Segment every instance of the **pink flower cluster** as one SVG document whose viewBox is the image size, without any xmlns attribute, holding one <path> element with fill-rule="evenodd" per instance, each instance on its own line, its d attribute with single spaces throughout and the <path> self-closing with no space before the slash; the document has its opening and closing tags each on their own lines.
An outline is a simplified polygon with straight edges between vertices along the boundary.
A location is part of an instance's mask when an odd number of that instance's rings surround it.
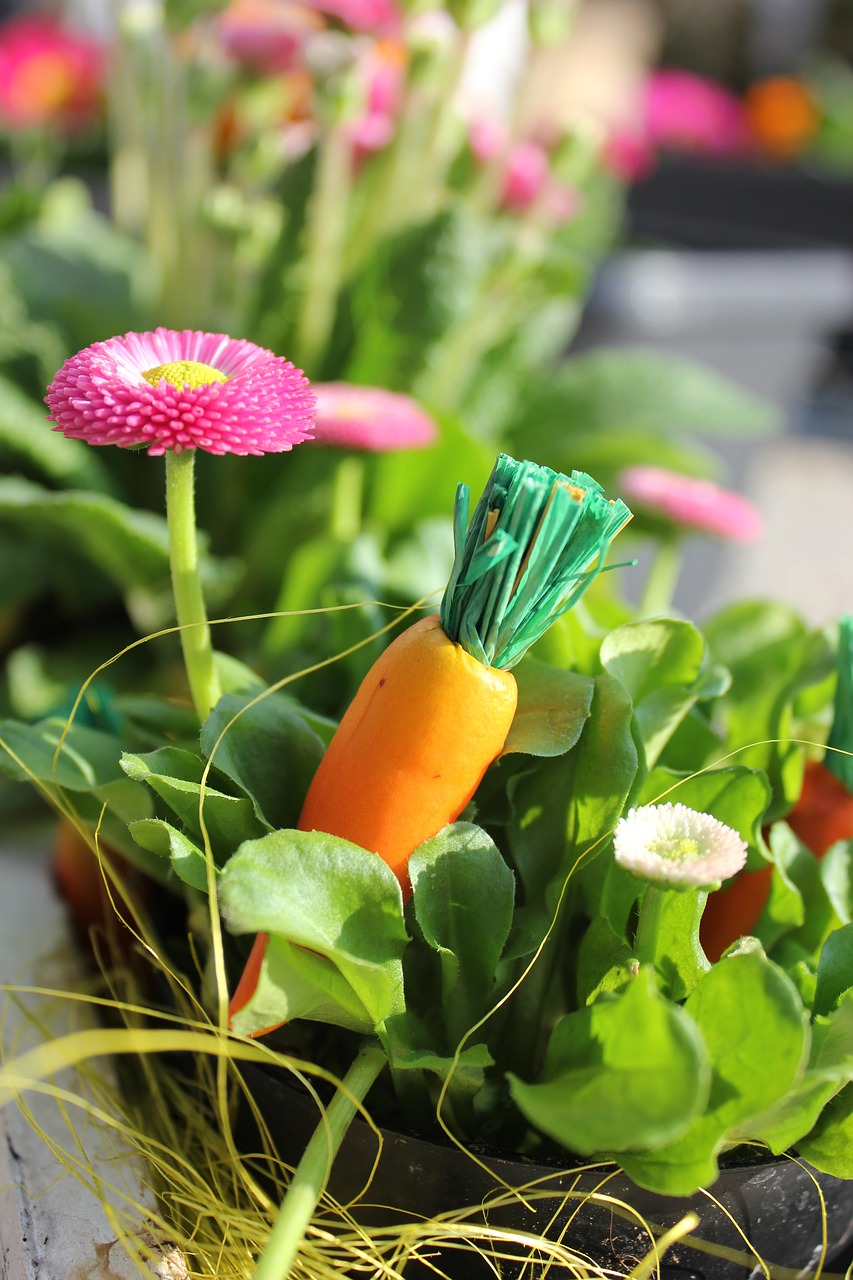
<svg viewBox="0 0 853 1280">
<path fill-rule="evenodd" d="M 0 25 L 0 126 L 12 131 L 52 128 L 67 132 L 75 132 L 90 126 L 99 116 L 105 65 L 104 49 L 99 42 L 70 30 L 49 17 L 19 16 Z"/>
</svg>

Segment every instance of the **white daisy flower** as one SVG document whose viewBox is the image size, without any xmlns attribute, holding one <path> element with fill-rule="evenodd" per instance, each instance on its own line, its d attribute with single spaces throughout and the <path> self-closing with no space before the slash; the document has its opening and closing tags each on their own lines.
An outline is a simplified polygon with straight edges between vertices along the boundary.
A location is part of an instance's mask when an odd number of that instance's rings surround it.
<svg viewBox="0 0 853 1280">
<path fill-rule="evenodd" d="M 651 882 L 677 888 L 708 887 L 736 874 L 746 862 L 747 846 L 738 833 L 708 814 L 691 809 L 680 803 L 636 807 L 618 822 L 614 834 L 614 851 L 617 862 L 635 875 Z"/>
</svg>

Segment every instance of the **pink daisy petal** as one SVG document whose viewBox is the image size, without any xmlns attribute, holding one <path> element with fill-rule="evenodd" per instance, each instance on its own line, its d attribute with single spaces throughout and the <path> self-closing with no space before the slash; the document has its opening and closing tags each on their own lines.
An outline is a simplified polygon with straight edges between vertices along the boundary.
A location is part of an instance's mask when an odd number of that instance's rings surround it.
<svg viewBox="0 0 853 1280">
<path fill-rule="evenodd" d="M 189 330 L 178 332 L 161 328 L 149 333 L 131 333 L 92 345 L 65 362 L 48 389 L 46 399 L 55 431 L 93 445 L 146 446 L 152 456 L 195 447 L 214 454 L 259 455 L 290 450 L 293 445 L 312 438 L 315 398 L 304 375 L 289 362 L 245 340 Z M 162 378 L 154 385 L 143 376 L 162 366 L 184 362 L 204 365 L 227 379 L 177 387 Z"/>
<path fill-rule="evenodd" d="M 625 469 L 619 476 L 619 489 L 624 498 L 635 506 L 684 526 L 734 541 L 753 541 L 763 532 L 763 523 L 760 515 L 753 505 L 741 495 L 712 483 L 654 466 L 636 466 Z"/>
<path fill-rule="evenodd" d="M 423 447 L 433 442 L 438 432 L 435 422 L 416 402 L 406 395 L 377 388 L 357 386 L 344 383 L 315 384 L 317 410 L 314 437 L 316 443 L 364 451 L 385 451 Z"/>
</svg>

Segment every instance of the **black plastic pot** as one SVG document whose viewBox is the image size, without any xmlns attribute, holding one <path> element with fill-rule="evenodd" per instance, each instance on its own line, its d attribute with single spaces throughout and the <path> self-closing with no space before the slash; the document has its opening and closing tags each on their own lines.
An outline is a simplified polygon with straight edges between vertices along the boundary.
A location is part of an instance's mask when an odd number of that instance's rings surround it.
<svg viewBox="0 0 853 1280">
<path fill-rule="evenodd" d="M 656 1227 L 672 1226 L 691 1210 L 701 1219 L 693 1239 L 730 1252 L 722 1257 L 684 1240 L 671 1248 L 659 1266 L 662 1280 L 744 1280 L 765 1274 L 750 1254 L 750 1246 L 767 1262 L 805 1274 L 832 1261 L 853 1238 L 853 1183 L 812 1171 L 789 1159 L 766 1159 L 726 1166 L 710 1192 L 724 1209 L 703 1193 L 686 1199 L 663 1196 L 639 1188 L 620 1172 L 578 1173 L 571 1163 L 526 1159 L 482 1147 L 473 1148 L 483 1167 L 454 1145 L 400 1130 L 383 1130 L 383 1151 L 368 1191 L 364 1193 L 377 1153 L 376 1135 L 358 1116 L 350 1127 L 332 1171 L 328 1190 L 340 1202 L 350 1205 L 354 1219 L 367 1226 L 380 1226 L 472 1208 L 469 1223 L 547 1236 L 603 1266 L 627 1272 L 652 1249 L 649 1234 L 627 1213 L 610 1203 L 582 1201 L 582 1193 L 596 1190 L 635 1210 Z M 296 1164 L 318 1121 L 317 1105 L 285 1075 L 248 1065 L 242 1071 L 282 1160 Z M 468 1249 L 430 1249 L 430 1265 L 412 1261 L 404 1271 L 412 1280 L 444 1274 L 455 1280 L 535 1280 L 577 1274 L 565 1268 L 527 1263 L 530 1248 L 518 1249 L 517 1262 L 500 1261 L 500 1271 Z M 506 1194 L 501 1183 L 520 1188 L 535 1181 L 550 1194 L 527 1205 L 517 1200 L 489 1209 L 489 1201 Z M 237 1130 L 241 1141 L 257 1149 L 248 1108 Z M 820 1198 L 814 1180 L 819 1184 L 826 1207 L 828 1240 L 823 1248 Z"/>
</svg>

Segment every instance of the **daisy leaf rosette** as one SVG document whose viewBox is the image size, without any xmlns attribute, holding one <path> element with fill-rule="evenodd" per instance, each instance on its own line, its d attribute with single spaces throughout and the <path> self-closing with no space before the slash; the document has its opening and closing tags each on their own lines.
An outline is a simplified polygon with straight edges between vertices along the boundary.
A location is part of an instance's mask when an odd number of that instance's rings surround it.
<svg viewBox="0 0 853 1280">
<path fill-rule="evenodd" d="M 129 333 L 89 346 L 65 362 L 48 389 L 46 399 L 55 431 L 93 445 L 114 445 L 124 448 L 146 447 L 152 456 L 198 448 L 213 454 L 260 455 L 291 450 L 293 445 L 312 438 L 315 398 L 303 373 L 288 361 L 248 341 L 214 333 L 160 329 L 145 333 Z"/>
</svg>

